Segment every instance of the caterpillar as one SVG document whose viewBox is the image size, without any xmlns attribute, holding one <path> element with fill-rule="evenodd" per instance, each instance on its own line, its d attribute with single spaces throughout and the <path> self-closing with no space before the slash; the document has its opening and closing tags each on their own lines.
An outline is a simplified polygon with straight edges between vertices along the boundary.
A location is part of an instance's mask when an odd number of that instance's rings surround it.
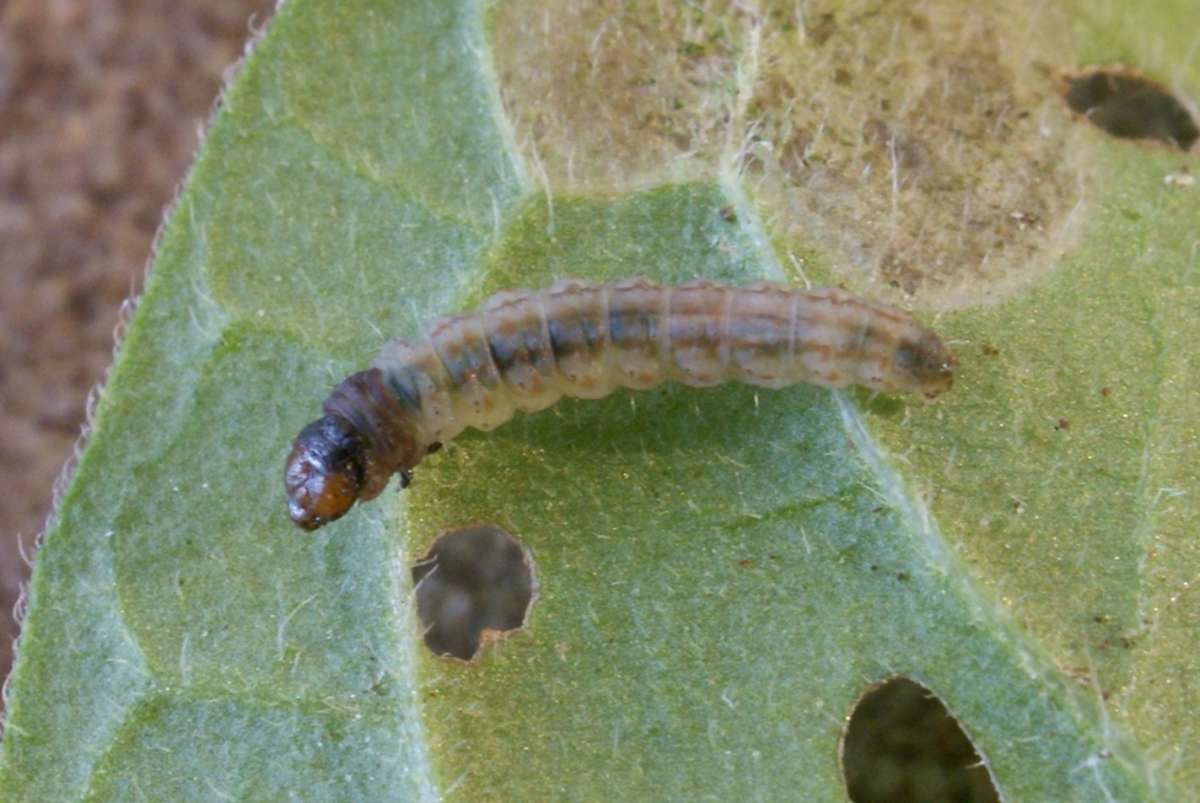
<svg viewBox="0 0 1200 803">
<path fill-rule="evenodd" d="M 528 413 L 547 408 L 563 396 L 599 399 L 618 387 L 649 389 L 670 380 L 701 388 L 732 380 L 773 389 L 802 382 L 833 388 L 856 384 L 881 392 L 917 392 L 931 398 L 951 388 L 956 359 L 937 335 L 897 309 L 865 300 L 840 289 L 801 290 L 770 282 L 736 288 L 701 279 L 666 287 L 641 277 L 603 286 L 566 278 L 541 291 L 509 290 L 492 295 L 475 312 L 433 319 L 420 343 L 387 342 L 370 369 L 353 374 L 336 386 L 322 408 L 324 415 L 299 431 L 283 473 L 291 520 L 311 531 L 344 515 L 356 501 L 374 499 L 397 473 L 404 488 L 419 461 L 468 427 L 488 431 L 508 421 L 516 410 Z"/>
</svg>

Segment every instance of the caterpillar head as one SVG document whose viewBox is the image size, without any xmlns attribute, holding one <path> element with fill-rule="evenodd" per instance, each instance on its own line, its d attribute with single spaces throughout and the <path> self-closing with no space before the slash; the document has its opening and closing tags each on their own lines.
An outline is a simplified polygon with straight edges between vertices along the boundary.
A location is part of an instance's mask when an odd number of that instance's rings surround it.
<svg viewBox="0 0 1200 803">
<path fill-rule="evenodd" d="M 912 337 L 902 338 L 894 353 L 893 364 L 906 389 L 924 394 L 928 398 L 933 398 L 951 388 L 957 363 L 955 356 L 934 332 L 922 329 Z"/>
<path fill-rule="evenodd" d="M 365 446 L 362 438 L 344 418 L 334 415 L 326 415 L 304 427 L 298 435 L 285 465 L 284 479 L 290 517 L 294 523 L 306 530 L 314 530 L 344 515 L 358 498 L 363 487 L 365 474 Z"/>
</svg>

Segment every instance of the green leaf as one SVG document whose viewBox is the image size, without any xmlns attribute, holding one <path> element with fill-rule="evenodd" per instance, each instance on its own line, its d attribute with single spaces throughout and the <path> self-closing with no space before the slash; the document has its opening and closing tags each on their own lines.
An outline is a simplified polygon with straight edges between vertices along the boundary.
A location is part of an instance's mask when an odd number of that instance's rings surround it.
<svg viewBox="0 0 1200 803">
<path fill-rule="evenodd" d="M 848 4 L 800 19 L 790 3 L 752 10 L 633 3 L 608 21 L 586 4 L 294 0 L 283 7 L 231 86 L 158 248 L 153 274 L 97 411 L 91 437 L 37 559 L 0 757 L 0 782 L 10 799 L 605 799 L 845 799 L 837 748 L 847 715 L 870 685 L 900 673 L 936 692 L 972 738 L 1006 800 L 1172 800 L 1200 784 L 1200 662 L 1193 647 L 1200 623 L 1200 367 L 1191 347 L 1200 337 L 1200 190 L 1162 181 L 1197 157 L 1106 138 L 1059 108 L 1048 69 L 1121 58 L 1200 87 L 1189 29 L 1129 3 L 1021 29 L 1029 8 L 983 11 L 946 0 L 913 12 Z M 493 291 L 573 275 L 605 281 L 637 273 L 672 283 L 700 275 L 733 282 L 813 279 L 908 303 L 956 344 L 961 366 L 956 388 L 934 404 L 801 387 L 776 392 L 674 387 L 562 404 L 489 433 L 467 433 L 421 465 L 413 488 L 364 505 L 316 534 L 299 533 L 286 518 L 280 473 L 291 440 L 340 377 L 365 365 L 386 337 L 414 335 L 429 316 L 471 306 Z M 432 658 L 420 642 L 408 566 L 444 528 L 496 521 L 531 550 L 540 589 L 528 626 L 469 665 Z"/>
</svg>

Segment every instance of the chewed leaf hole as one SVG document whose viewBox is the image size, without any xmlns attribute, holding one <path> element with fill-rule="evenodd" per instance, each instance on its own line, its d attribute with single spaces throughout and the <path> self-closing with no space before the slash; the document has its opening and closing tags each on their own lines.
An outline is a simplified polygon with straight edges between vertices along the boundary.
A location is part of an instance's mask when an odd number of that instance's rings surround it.
<svg viewBox="0 0 1200 803">
<path fill-rule="evenodd" d="M 1109 67 L 1065 76 L 1062 93 L 1070 108 L 1113 136 L 1134 139 L 1153 139 L 1168 142 L 1188 151 L 1200 136 L 1200 129 L 1184 104 L 1162 86 L 1125 67 Z"/>
<path fill-rule="evenodd" d="M 424 640 L 428 648 L 437 655 L 469 661 L 475 658 L 484 642 L 523 627 L 536 592 L 536 585 L 531 556 L 516 539 L 494 524 L 478 524 L 445 532 L 436 540 L 425 557 L 415 563 L 412 570 L 419 619 L 424 630 Z"/>
<path fill-rule="evenodd" d="M 880 803 L 896 801 L 925 801 L 929 803 L 998 803 L 999 796 L 984 762 L 956 720 L 937 697 L 924 687 L 903 677 L 894 677 L 868 690 L 856 704 L 842 738 L 841 755 L 844 776 L 850 799 L 856 803 Z"/>
</svg>

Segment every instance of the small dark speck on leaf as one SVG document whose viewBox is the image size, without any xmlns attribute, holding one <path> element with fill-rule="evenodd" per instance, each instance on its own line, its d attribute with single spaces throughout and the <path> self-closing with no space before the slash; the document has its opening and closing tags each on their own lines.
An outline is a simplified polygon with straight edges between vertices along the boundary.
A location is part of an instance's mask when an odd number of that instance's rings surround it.
<svg viewBox="0 0 1200 803">
<path fill-rule="evenodd" d="M 721 219 L 727 222 L 736 222 L 738 218 L 735 208 L 727 205 L 720 208 L 719 213 Z"/>
<path fill-rule="evenodd" d="M 896 577 L 898 581 L 903 582 L 907 581 L 909 578 L 909 573 L 902 571 L 897 573 Z"/>
<path fill-rule="evenodd" d="M 1058 431 L 1064 431 L 1069 430 L 1070 424 L 1068 420 L 1064 418 L 1058 418 L 1055 424 L 1055 429 Z"/>
<path fill-rule="evenodd" d="M 1100 388 L 1100 394 L 1104 397 L 1110 397 L 1112 394 L 1112 389 L 1108 386 Z"/>
<path fill-rule="evenodd" d="M 818 47 L 824 45 L 834 34 L 837 30 L 836 19 L 832 13 L 820 13 L 811 21 L 806 23 L 806 29 L 807 37 Z"/>
<path fill-rule="evenodd" d="M 1000 353 L 999 349 L 989 344 L 984 344 L 981 348 L 982 353 L 986 356 L 993 357 L 998 356 Z"/>
</svg>

